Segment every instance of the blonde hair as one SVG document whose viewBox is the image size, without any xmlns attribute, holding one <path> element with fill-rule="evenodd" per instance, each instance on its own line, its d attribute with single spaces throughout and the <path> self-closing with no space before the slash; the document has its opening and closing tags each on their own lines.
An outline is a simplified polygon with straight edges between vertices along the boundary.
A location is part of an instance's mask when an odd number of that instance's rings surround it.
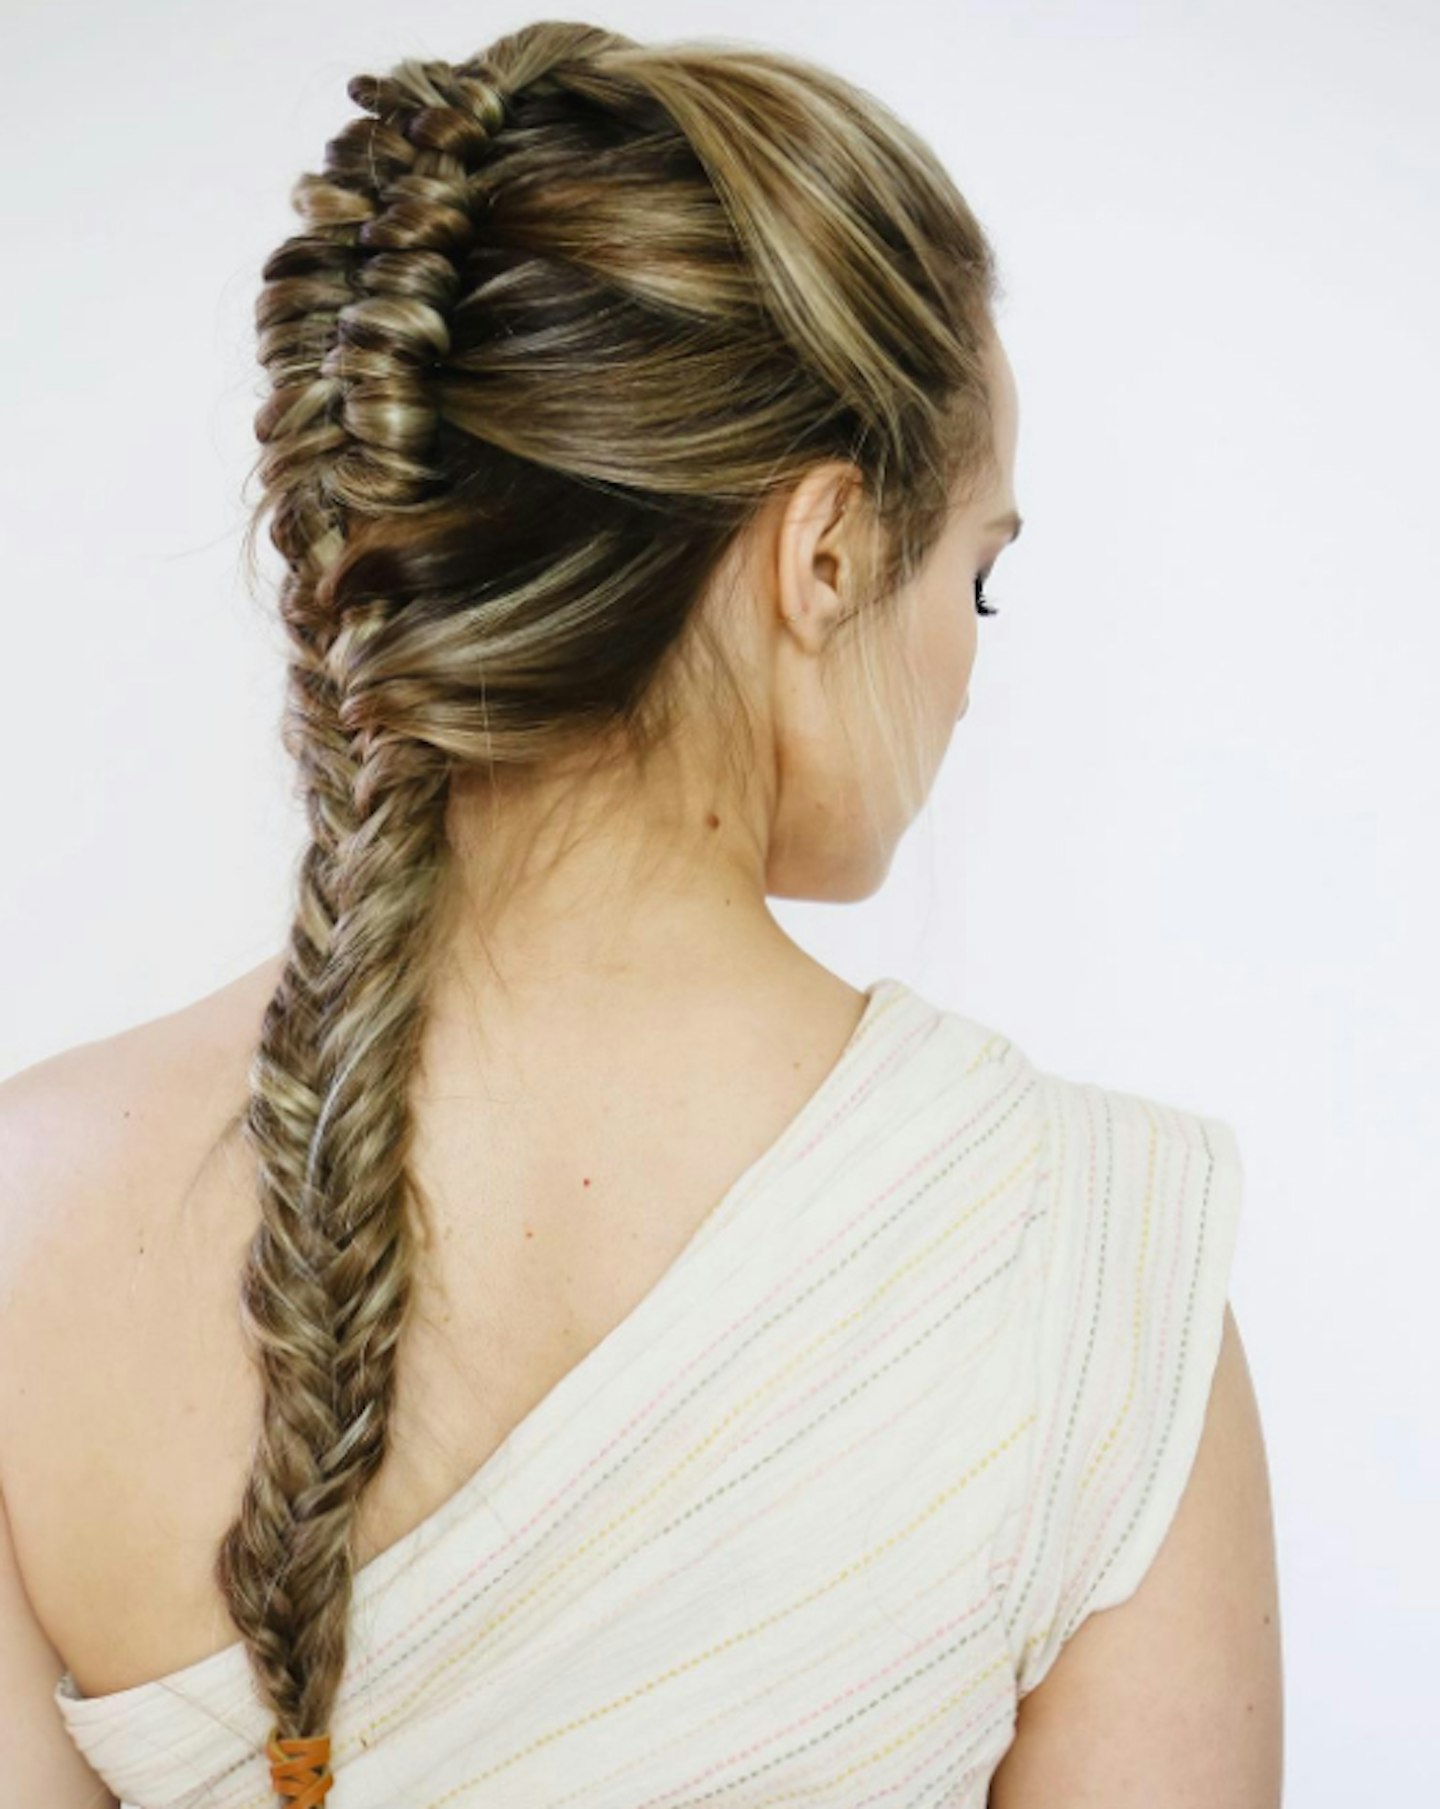
<svg viewBox="0 0 1440 1809">
<path fill-rule="evenodd" d="M 262 495 L 248 528 L 249 554 L 262 518 L 284 562 L 278 601 L 290 648 L 283 736 L 310 822 L 283 973 L 266 1010 L 240 1122 L 257 1155 L 261 1216 L 242 1273 L 243 1327 L 263 1384 L 263 1411 L 242 1501 L 218 1551 L 215 1573 L 275 1726 L 268 1748 L 276 1790 L 317 1803 L 330 1785 L 328 1725 L 345 1665 L 357 1503 L 382 1464 L 425 1199 L 407 1167 L 409 1088 L 451 893 L 445 810 L 453 778 L 547 764 L 617 728 L 639 759 L 675 726 L 682 672 L 708 633 L 698 602 L 759 505 L 823 459 L 854 462 L 874 535 L 872 581 L 853 621 L 862 638 L 933 545 L 959 495 L 995 470 L 985 357 L 999 281 L 987 237 L 928 146 L 868 93 L 793 56 L 709 40 L 649 46 L 583 23 L 538 21 L 458 64 L 410 59 L 347 84 L 362 113 L 327 144 L 324 172 L 301 175 L 291 197 L 305 224 L 265 262 L 255 318 L 270 391 L 256 418 Z M 728 682 L 713 645 L 707 669 Z"/>
</svg>

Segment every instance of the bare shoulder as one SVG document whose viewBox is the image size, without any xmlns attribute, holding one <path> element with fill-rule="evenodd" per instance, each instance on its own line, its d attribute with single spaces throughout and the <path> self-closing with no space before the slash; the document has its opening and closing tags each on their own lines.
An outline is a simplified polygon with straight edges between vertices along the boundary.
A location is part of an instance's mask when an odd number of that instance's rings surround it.
<svg viewBox="0 0 1440 1809">
<path fill-rule="evenodd" d="M 27 1424 L 83 1398 L 70 1385 L 94 1370 L 97 1350 L 111 1367 L 124 1363 L 139 1325 L 134 1268 L 146 1255 L 155 1269 L 181 1204 L 223 1147 L 225 1132 L 245 1100 L 249 1058 L 283 957 L 274 957 L 216 991 L 171 1012 L 45 1058 L 0 1081 L 0 1486 L 4 1486 Z"/>
<path fill-rule="evenodd" d="M 164 1234 L 180 1200 L 246 1095 L 247 1061 L 282 960 L 279 956 L 183 1009 L 46 1058 L 0 1081 L 0 1749 L 25 1801 L 96 1806 L 116 1801 L 69 1741 L 51 1702 L 76 1625 L 88 1613 L 109 1518 L 96 1477 L 122 1474 L 136 1443 L 135 1419 L 152 1397 L 157 1355 L 172 1323 L 213 1309 L 210 1298 L 177 1299 Z M 243 1193 L 211 1188 L 205 1236 Z"/>
<path fill-rule="evenodd" d="M 215 1160 L 227 1160 L 223 1136 L 246 1099 L 249 1059 L 283 957 L 274 957 L 224 986 L 171 1012 L 44 1058 L 0 1081 L 0 1484 L 9 1492 L 11 1456 L 20 1449 L 23 1426 L 96 1391 L 104 1373 L 121 1369 L 145 1332 L 144 1300 L 153 1298 L 139 1268 L 154 1274 L 166 1254 L 166 1232 L 182 1221 L 182 1206 L 208 1179 Z M 86 1378 L 84 1388 L 72 1393 L 73 1379 Z"/>
<path fill-rule="evenodd" d="M 1210 1809 L 1279 1809 L 1282 1789 L 1283 1717 L 1279 1601 L 1268 1467 L 1257 1401 L 1235 1317 L 1229 1306 L 1196 1461 L 1175 1519 L 1142 1584 L 1128 1600 L 1084 1620 L 1039 1685 L 1020 1702 L 1015 1739 L 991 1782 L 990 1809 L 1053 1809 L 1054 1804 L 1104 1803 L 1108 1809 L 1174 1809 L 1203 1803 Z"/>
<path fill-rule="evenodd" d="M 42 1059 L 0 1082 L 0 1339 L 22 1319 L 31 1321 L 42 1296 L 83 1283 L 85 1273 L 102 1262 L 113 1240 L 141 1230 L 158 1181 L 185 1173 L 185 1165 L 207 1148 L 244 1101 L 248 1066 L 266 1002 L 279 978 L 284 956 L 274 956 L 215 991 L 168 1013 Z"/>
</svg>

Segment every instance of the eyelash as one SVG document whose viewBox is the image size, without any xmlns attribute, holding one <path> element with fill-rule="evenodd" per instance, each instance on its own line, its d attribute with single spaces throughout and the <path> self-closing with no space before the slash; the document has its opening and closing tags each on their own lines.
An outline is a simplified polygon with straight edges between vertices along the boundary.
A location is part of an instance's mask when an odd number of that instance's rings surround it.
<svg viewBox="0 0 1440 1809">
<path fill-rule="evenodd" d="M 987 570 L 976 577 L 975 582 L 975 607 L 977 615 L 986 616 L 992 616 L 999 613 L 996 607 L 989 605 L 985 597 L 984 586 L 991 576 L 991 571 Z"/>
</svg>

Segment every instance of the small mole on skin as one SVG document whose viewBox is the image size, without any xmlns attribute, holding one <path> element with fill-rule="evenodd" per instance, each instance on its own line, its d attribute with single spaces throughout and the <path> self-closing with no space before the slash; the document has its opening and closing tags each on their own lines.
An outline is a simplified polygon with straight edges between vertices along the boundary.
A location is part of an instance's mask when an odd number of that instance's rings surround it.
<svg viewBox="0 0 1440 1809">
<path fill-rule="evenodd" d="M 526 1228 L 524 1234 L 528 1238 L 533 1237 L 534 1233 L 532 1228 Z"/>
<path fill-rule="evenodd" d="M 717 829 L 720 825 L 720 817 L 712 811 L 707 814 L 707 824 L 710 829 Z"/>
<path fill-rule="evenodd" d="M 587 1187 L 592 1183 L 590 1177 L 583 1177 L 583 1185 Z"/>
</svg>

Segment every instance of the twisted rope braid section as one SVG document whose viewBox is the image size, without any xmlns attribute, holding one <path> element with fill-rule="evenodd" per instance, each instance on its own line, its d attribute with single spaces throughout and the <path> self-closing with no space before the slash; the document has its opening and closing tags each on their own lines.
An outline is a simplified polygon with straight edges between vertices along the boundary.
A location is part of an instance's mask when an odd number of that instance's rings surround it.
<svg viewBox="0 0 1440 1809">
<path fill-rule="evenodd" d="M 324 510 L 336 532 L 311 542 L 324 567 L 343 551 L 343 524 L 348 516 L 384 515 L 414 509 L 433 495 L 440 476 L 426 465 L 439 417 L 424 378 L 443 363 L 452 342 L 448 315 L 462 288 L 457 262 L 476 241 L 476 211 L 468 181 L 505 118 L 505 98 L 495 84 L 444 65 L 407 62 L 389 77 L 358 76 L 347 86 L 351 97 L 372 116 L 355 121 L 327 147 L 327 171 L 300 178 L 293 199 L 321 238 L 336 228 L 348 250 L 342 292 L 334 296 L 329 347 L 308 375 L 306 407 L 322 410 L 332 426 L 326 457 L 317 466 Z"/>
</svg>

